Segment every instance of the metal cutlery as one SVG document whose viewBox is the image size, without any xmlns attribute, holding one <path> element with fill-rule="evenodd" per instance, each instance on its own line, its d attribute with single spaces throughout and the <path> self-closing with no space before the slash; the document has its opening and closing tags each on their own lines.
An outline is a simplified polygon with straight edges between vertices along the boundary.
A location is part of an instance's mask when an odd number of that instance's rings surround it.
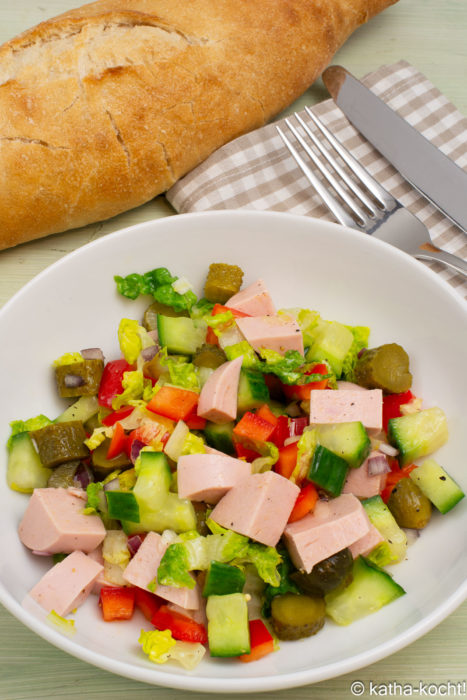
<svg viewBox="0 0 467 700">
<path fill-rule="evenodd" d="M 276 128 L 283 142 L 310 183 L 339 223 L 371 235 L 395 246 L 417 259 L 440 262 L 467 277 L 467 262 L 456 256 L 441 250 L 433 244 L 426 226 L 414 215 L 405 208 L 375 180 L 333 135 L 307 106 L 306 112 L 315 126 L 315 130 L 299 114 L 295 112 L 296 126 L 289 117 L 284 121 L 294 138 L 287 136 L 281 127 Z M 310 161 L 315 167 L 310 167 Z"/>
</svg>

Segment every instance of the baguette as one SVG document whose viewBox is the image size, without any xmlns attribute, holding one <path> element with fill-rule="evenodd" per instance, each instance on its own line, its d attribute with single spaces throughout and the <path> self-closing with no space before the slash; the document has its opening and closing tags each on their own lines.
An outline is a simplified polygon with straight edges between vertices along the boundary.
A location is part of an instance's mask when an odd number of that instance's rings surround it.
<svg viewBox="0 0 467 700">
<path fill-rule="evenodd" d="M 301 95 L 316 79 L 354 29 L 397 0 L 99 0 L 39 24 L 0 47 L 0 250 L 29 240 L 106 219 L 144 203 L 162 193 L 224 143 L 248 131 L 261 126 Z"/>
</svg>

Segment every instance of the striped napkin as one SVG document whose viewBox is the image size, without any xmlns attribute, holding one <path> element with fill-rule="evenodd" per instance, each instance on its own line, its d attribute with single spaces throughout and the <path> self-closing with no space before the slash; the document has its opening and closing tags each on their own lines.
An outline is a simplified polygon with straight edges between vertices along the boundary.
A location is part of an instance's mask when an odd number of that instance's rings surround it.
<svg viewBox="0 0 467 700">
<path fill-rule="evenodd" d="M 273 210 L 331 220 L 335 220 L 314 192 L 285 147 L 275 129 L 275 124 L 282 124 L 282 119 L 238 138 L 213 153 L 209 158 L 179 181 L 165 195 L 178 213 L 225 209 Z M 383 66 L 365 77 L 362 82 L 461 167 L 467 171 L 467 120 L 427 78 L 404 60 L 395 64 Z M 436 246 L 467 260 L 467 236 L 406 182 L 399 174 L 350 124 L 333 101 L 329 99 L 313 107 L 314 111 L 344 145 L 369 171 L 376 179 L 427 226 Z M 441 264 L 424 262 L 454 287 L 467 300 L 467 280 Z"/>
</svg>

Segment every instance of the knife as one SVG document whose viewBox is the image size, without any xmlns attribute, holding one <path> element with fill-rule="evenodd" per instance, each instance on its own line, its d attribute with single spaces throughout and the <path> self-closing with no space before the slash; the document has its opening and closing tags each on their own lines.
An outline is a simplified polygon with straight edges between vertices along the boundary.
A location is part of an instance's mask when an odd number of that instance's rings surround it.
<svg viewBox="0 0 467 700">
<path fill-rule="evenodd" d="M 344 68 L 340 66 L 331 66 L 325 70 L 322 77 L 325 85 L 337 105 L 356 128 L 399 172 L 407 181 L 467 234 L 467 173 L 458 166 Z"/>
</svg>

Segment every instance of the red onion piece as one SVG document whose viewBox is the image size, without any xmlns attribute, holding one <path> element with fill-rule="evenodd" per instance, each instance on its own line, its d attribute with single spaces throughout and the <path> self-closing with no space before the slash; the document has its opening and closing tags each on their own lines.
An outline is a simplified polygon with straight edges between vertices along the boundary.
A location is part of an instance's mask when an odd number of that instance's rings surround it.
<svg viewBox="0 0 467 700">
<path fill-rule="evenodd" d="M 303 435 L 304 430 L 308 424 L 308 417 L 303 416 L 301 417 L 293 418 L 289 423 L 289 427 L 290 437 Z"/>
<path fill-rule="evenodd" d="M 120 483 L 118 478 L 115 478 L 105 484 L 104 485 L 104 491 L 111 491 L 120 490 Z"/>
<path fill-rule="evenodd" d="M 391 470 L 385 456 L 381 454 L 373 456 L 368 459 L 368 474 L 371 476 L 387 473 Z"/>
<path fill-rule="evenodd" d="M 284 440 L 284 447 L 285 447 L 293 443 L 294 443 L 298 442 L 300 438 L 298 435 L 294 435 Z"/>
<path fill-rule="evenodd" d="M 144 539 L 144 535 L 138 535 L 138 534 L 129 537 L 127 541 L 127 547 L 131 555 L 134 556 L 138 550 L 142 543 Z"/>
<path fill-rule="evenodd" d="M 391 457 L 395 457 L 399 454 L 399 450 L 391 445 L 390 445 L 386 443 L 380 443 L 378 449 L 385 454 Z"/>
<path fill-rule="evenodd" d="M 157 344 L 159 339 L 158 337 L 158 333 L 157 329 L 153 329 L 155 330 L 148 331 L 148 336 Z"/>
<path fill-rule="evenodd" d="M 82 356 L 86 360 L 92 359 L 96 359 L 104 361 L 104 355 L 101 349 L 99 348 L 88 348 L 80 351 Z"/>
<path fill-rule="evenodd" d="M 81 487 L 81 488 L 86 489 L 89 484 L 94 481 L 94 476 L 90 468 L 86 464 L 81 463 L 77 469 L 75 473 L 73 478 L 73 482 Z"/>
<path fill-rule="evenodd" d="M 137 440 L 134 440 L 131 446 L 130 458 L 133 464 L 135 463 L 137 459 L 142 448 L 146 446 L 142 441 L 135 439 Z"/>
<path fill-rule="evenodd" d="M 142 350 L 140 354 L 143 360 L 146 362 L 150 361 L 159 351 L 159 346 L 157 345 L 152 345 Z"/>
<path fill-rule="evenodd" d="M 86 383 L 83 377 L 79 375 L 70 373 L 65 375 L 64 379 L 64 383 L 67 388 L 74 388 L 82 386 Z"/>
<path fill-rule="evenodd" d="M 362 356 L 367 350 L 367 348 L 362 348 L 359 352 L 357 356 L 357 357 L 359 360 Z"/>
</svg>

